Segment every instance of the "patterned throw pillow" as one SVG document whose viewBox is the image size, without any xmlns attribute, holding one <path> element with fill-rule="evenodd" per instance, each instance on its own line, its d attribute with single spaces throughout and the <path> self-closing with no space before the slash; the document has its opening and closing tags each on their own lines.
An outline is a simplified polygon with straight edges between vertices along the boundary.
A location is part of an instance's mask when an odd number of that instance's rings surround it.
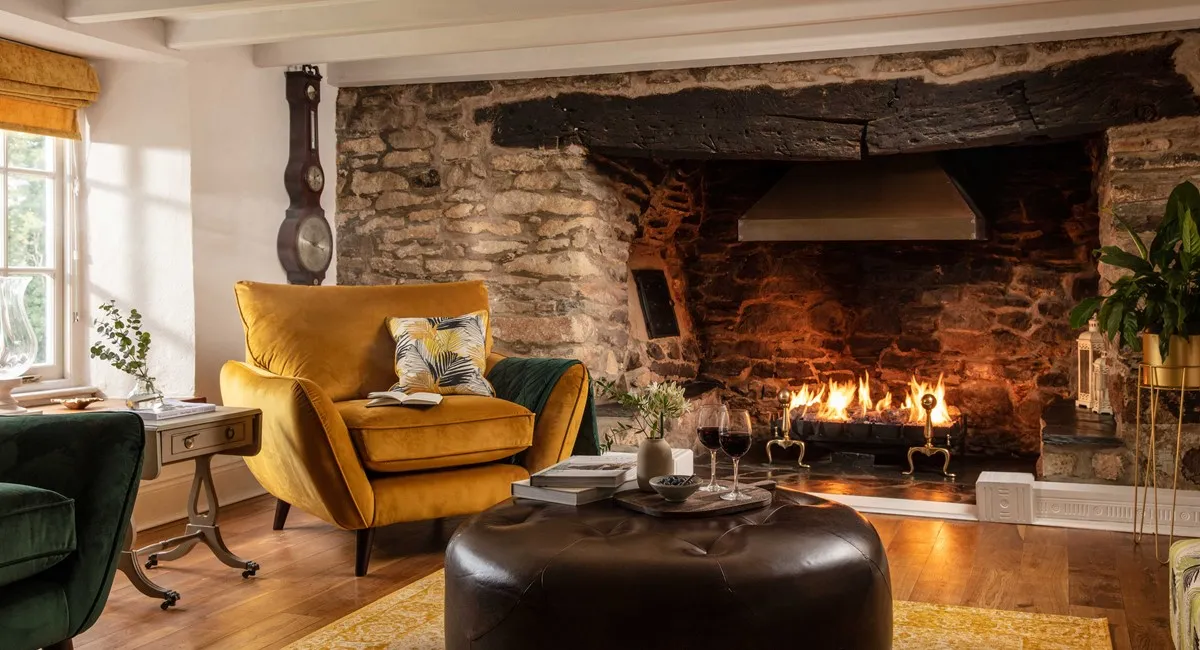
<svg viewBox="0 0 1200 650">
<path fill-rule="evenodd" d="M 408 393 L 431 392 L 445 395 L 462 394 L 494 396 L 493 388 L 484 376 L 486 365 L 485 341 L 488 324 L 488 311 L 480 311 L 456 317 L 408 318 L 394 317 L 387 319 L 387 327 L 395 342 L 395 369 L 399 381 L 390 388 Z"/>
</svg>

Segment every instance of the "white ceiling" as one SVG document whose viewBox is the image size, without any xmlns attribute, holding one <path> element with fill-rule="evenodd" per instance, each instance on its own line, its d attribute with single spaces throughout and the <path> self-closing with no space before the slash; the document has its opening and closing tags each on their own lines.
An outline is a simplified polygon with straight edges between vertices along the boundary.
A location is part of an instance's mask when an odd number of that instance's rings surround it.
<svg viewBox="0 0 1200 650">
<path fill-rule="evenodd" d="M 235 46 L 251 47 L 255 64 L 266 67 L 326 62 L 331 83 L 347 85 L 558 75 L 919 50 L 1200 27 L 1200 0 L 0 0 L 0 35 L 91 56 L 125 58 L 169 58 L 190 50 Z M 57 29 L 57 40 L 46 35 Z"/>
</svg>

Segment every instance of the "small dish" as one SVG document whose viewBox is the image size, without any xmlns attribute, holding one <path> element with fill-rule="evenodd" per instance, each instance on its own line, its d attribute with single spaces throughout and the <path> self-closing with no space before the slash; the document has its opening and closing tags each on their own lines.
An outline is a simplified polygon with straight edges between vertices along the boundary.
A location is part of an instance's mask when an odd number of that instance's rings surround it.
<svg viewBox="0 0 1200 650">
<path fill-rule="evenodd" d="M 701 487 L 701 481 L 693 475 L 665 475 L 650 479 L 649 483 L 652 488 L 668 502 L 677 503 L 684 502 Z"/>
<path fill-rule="evenodd" d="M 72 398 L 57 398 L 50 400 L 54 403 L 60 404 L 65 408 L 69 410 L 83 410 L 94 403 L 104 401 L 104 399 L 99 397 L 76 397 Z"/>
</svg>

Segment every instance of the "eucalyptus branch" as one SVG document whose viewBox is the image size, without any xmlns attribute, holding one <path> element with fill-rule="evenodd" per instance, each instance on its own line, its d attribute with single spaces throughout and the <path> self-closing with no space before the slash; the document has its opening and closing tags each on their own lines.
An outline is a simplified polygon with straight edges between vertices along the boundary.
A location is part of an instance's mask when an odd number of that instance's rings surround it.
<svg viewBox="0 0 1200 650">
<path fill-rule="evenodd" d="M 665 435 L 663 420 L 678 418 L 691 410 L 691 403 L 685 399 L 683 387 L 674 382 L 652 382 L 641 390 L 631 391 L 618 388 L 614 381 L 598 380 L 597 385 L 602 396 L 609 398 L 622 406 L 633 410 L 633 424 L 621 423 L 616 428 L 619 433 L 635 431 L 649 438 L 661 438 Z"/>
<path fill-rule="evenodd" d="M 93 321 L 96 329 L 101 338 L 90 347 L 90 356 L 107 362 L 116 369 L 144 381 L 153 382 L 154 378 L 149 374 L 148 355 L 151 342 L 151 334 L 142 330 L 142 315 L 135 309 L 131 309 L 128 315 L 124 315 L 116 305 L 114 299 L 99 305 L 101 315 Z"/>
</svg>

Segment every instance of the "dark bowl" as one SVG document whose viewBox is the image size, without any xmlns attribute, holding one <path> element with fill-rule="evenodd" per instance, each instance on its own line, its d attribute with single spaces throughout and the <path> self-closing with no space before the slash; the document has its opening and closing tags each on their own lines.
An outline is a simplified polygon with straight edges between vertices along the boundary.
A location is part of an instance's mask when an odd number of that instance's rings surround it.
<svg viewBox="0 0 1200 650">
<path fill-rule="evenodd" d="M 677 503 L 684 502 L 701 487 L 702 483 L 696 476 L 674 475 L 665 475 L 650 479 L 649 483 L 652 488 L 668 502 Z M 672 482 L 680 483 L 672 486 Z"/>
</svg>

